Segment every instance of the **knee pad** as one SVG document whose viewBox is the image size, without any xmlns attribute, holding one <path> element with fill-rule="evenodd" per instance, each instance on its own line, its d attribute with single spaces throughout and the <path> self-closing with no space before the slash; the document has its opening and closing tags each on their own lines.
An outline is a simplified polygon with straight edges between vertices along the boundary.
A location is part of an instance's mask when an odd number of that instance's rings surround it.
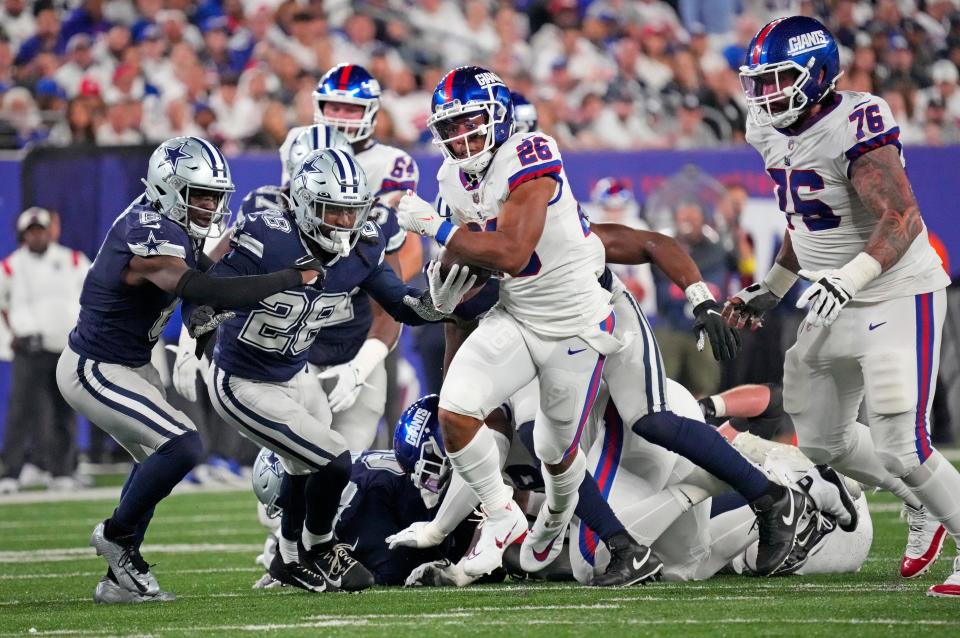
<svg viewBox="0 0 960 638">
<path fill-rule="evenodd" d="M 911 351 L 891 350 L 867 354 L 862 364 L 868 410 L 871 414 L 884 415 L 896 415 L 914 410 L 917 404 L 917 372 L 916 355 Z"/>
<path fill-rule="evenodd" d="M 877 455 L 886 470 L 893 476 L 897 478 L 902 478 L 910 474 L 920 466 L 920 461 L 915 450 L 913 449 L 897 451 L 877 449 Z"/>
<path fill-rule="evenodd" d="M 541 383 L 540 394 L 540 409 L 550 420 L 560 424 L 567 424 L 573 421 L 576 417 L 575 411 L 577 406 L 578 395 L 581 394 L 575 385 L 553 378 Z"/>
</svg>

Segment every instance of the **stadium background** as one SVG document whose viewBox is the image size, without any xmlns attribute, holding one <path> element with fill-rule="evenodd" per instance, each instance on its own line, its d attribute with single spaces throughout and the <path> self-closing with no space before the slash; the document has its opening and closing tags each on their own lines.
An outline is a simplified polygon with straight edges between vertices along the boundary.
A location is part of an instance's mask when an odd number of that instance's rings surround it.
<svg viewBox="0 0 960 638">
<path fill-rule="evenodd" d="M 276 150 L 288 127 L 312 123 L 312 91 L 321 72 L 343 59 L 367 65 L 385 89 L 376 134 L 379 140 L 409 149 L 421 167 L 420 196 L 433 198 L 439 161 L 424 126 L 432 87 L 447 68 L 472 61 L 490 67 L 537 105 L 542 129 L 559 139 L 573 192 L 584 202 L 600 178 L 619 177 L 631 186 L 654 228 L 671 215 L 650 208 L 674 200 L 674 177 L 684 174 L 692 196 L 702 184 L 744 185 L 749 195 L 758 255 L 754 278 L 764 275 L 784 223 L 758 153 L 743 144 L 744 110 L 735 71 L 751 36 L 769 18 L 796 13 L 818 16 L 837 34 L 845 73 L 838 88 L 871 91 L 886 98 L 898 119 L 910 176 L 928 226 L 943 242 L 947 255 L 960 253 L 960 226 L 953 221 L 960 188 L 955 172 L 960 160 L 960 2 L 947 0 L 523 0 L 514 1 L 368 0 L 362 2 L 271 0 L 37 0 L 4 0 L 0 9 L 0 149 L 0 202 L 0 256 L 16 248 L 15 216 L 28 205 L 41 205 L 61 215 L 62 243 L 93 256 L 110 222 L 138 192 L 151 145 L 176 134 L 198 134 L 217 141 L 228 154 L 237 188 L 233 209 L 251 188 L 280 179 Z M 954 413 L 960 413 L 960 372 L 946 355 L 941 376 Z M 0 436 L 8 391 L 9 364 L 0 363 Z M 945 349 L 957 344 L 948 325 Z M 705 201 L 709 221 L 714 201 Z"/>
</svg>

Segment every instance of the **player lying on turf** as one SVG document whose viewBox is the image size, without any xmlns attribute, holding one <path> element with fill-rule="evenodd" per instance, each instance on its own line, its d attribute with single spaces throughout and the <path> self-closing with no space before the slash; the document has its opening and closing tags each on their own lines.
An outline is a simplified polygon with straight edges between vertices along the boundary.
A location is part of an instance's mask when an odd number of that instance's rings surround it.
<svg viewBox="0 0 960 638">
<path fill-rule="evenodd" d="M 763 438 L 783 441 L 796 439 L 793 422 L 784 409 L 782 388 L 777 384 L 739 386 L 699 401 L 705 417 L 720 423 L 729 418 L 729 427 L 742 432 L 748 431 Z M 916 577 L 926 572 L 941 554 L 946 534 L 945 528 L 935 519 L 926 515 L 925 510 L 911 507 L 908 503 L 903 503 L 909 525 L 908 543 L 900 565 L 900 574 L 906 578 Z"/>
<path fill-rule="evenodd" d="M 211 265 L 200 250 L 204 238 L 221 233 L 230 194 L 234 189 L 227 161 L 216 147 L 200 137 L 179 137 L 165 141 L 150 155 L 144 193 L 118 216 L 108 233 L 85 280 L 79 320 L 57 365 L 57 383 L 64 397 L 72 407 L 110 435 L 132 455 L 135 464 L 122 490 L 120 503 L 110 518 L 95 527 L 89 543 L 107 560 L 108 572 L 95 588 L 94 601 L 104 603 L 126 603 L 173 599 L 172 595 L 162 591 L 139 550 L 155 507 L 202 458 L 202 442 L 190 418 L 167 403 L 158 372 L 150 363 L 152 349 L 180 299 L 223 309 L 245 307 L 273 294 L 315 280 L 323 267 L 301 247 L 269 274 L 215 281 L 203 272 Z M 207 308 L 184 321 L 199 326 L 212 315 Z"/>
<path fill-rule="evenodd" d="M 800 276 L 813 283 L 798 300 L 798 307 L 810 306 L 793 347 L 785 354 L 784 404 L 796 427 L 800 449 L 817 463 L 828 463 L 864 484 L 891 489 L 914 508 L 912 524 L 923 525 L 925 516 L 938 520 L 955 541 L 960 541 L 960 473 L 930 442 L 928 427 L 939 361 L 941 333 L 946 313 L 946 287 L 951 282 L 931 244 L 905 169 L 898 127 L 886 101 L 869 93 L 835 90 L 841 72 L 838 43 L 824 25 L 810 17 L 779 18 L 761 28 L 750 44 L 747 59 L 740 71 L 750 114 L 745 139 L 761 153 L 768 172 L 776 182 L 780 207 L 789 222 L 775 265 L 762 283 L 752 285 L 734 295 L 725 311 L 733 325 L 755 325 L 782 299 Z M 953 575 L 928 590 L 928 595 L 960 597 L 960 557 L 956 558 Z M 865 402 L 869 428 L 857 423 L 859 408 Z"/>
<path fill-rule="evenodd" d="M 243 310 L 220 326 L 213 362 L 205 380 L 217 413 L 247 437 L 278 454 L 290 478 L 290 496 L 282 517 L 279 550 L 269 569 L 276 580 L 312 591 L 359 590 L 373 585 L 373 577 L 334 536 L 333 521 L 342 492 L 350 477 L 350 456 L 344 438 L 331 428 L 331 410 L 317 379 L 306 367 L 308 351 L 333 307 L 329 295 L 345 296 L 360 287 L 398 320 L 415 324 L 442 319 L 449 314 L 473 282 L 467 270 L 452 269 L 448 277 L 430 276 L 430 292 L 406 287 L 383 261 L 384 239 L 378 227 L 367 219 L 373 200 L 364 173 L 349 153 L 330 148 L 308 154 L 294 173 L 290 186 L 290 207 L 270 205 L 245 215 L 232 234 L 231 251 L 210 270 L 215 277 L 272 272 L 291 254 L 306 249 L 325 266 L 322 286 L 306 286 L 266 298 L 256 307 Z"/>
</svg>

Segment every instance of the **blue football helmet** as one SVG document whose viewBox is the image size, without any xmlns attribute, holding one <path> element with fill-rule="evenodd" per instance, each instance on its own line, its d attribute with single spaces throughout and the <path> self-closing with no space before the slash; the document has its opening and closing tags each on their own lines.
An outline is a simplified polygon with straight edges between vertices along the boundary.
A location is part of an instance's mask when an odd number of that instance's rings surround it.
<svg viewBox="0 0 960 638">
<path fill-rule="evenodd" d="M 535 106 L 527 100 L 525 96 L 517 92 L 511 92 L 512 103 L 514 114 L 514 133 L 528 133 L 537 129 L 538 121 L 538 114 Z"/>
<path fill-rule="evenodd" d="M 457 166 L 466 173 L 481 174 L 491 162 L 495 150 L 512 135 L 514 128 L 513 109 L 510 91 L 497 74 L 477 66 L 464 66 L 451 70 L 439 82 L 434 92 L 432 102 L 432 115 L 428 118 L 427 125 L 433 135 L 434 143 L 439 147 L 447 161 Z M 482 148 L 471 150 L 471 142 L 482 139 Z"/>
<path fill-rule="evenodd" d="M 438 495 L 450 477 L 450 465 L 446 455 L 441 435 L 438 417 L 439 395 L 431 394 L 420 398 L 406 409 L 399 419 L 394 435 L 394 450 L 397 461 L 418 488 Z"/>
<path fill-rule="evenodd" d="M 793 16 L 772 21 L 763 27 L 752 40 L 747 50 L 747 58 L 740 68 L 740 77 L 752 121 L 759 126 L 787 127 L 796 122 L 803 112 L 818 103 L 833 91 L 841 74 L 838 47 L 834 38 L 824 25 L 812 17 Z"/>
<path fill-rule="evenodd" d="M 315 112 L 315 123 L 334 127 L 340 130 L 352 144 L 366 140 L 373 134 L 376 115 L 380 108 L 381 87 L 378 81 L 361 65 L 340 64 L 330 70 L 322 77 L 313 93 Z M 356 119 L 330 116 L 324 115 L 324 105 L 328 102 L 359 105 L 364 107 L 362 118 Z"/>
<path fill-rule="evenodd" d="M 637 213 L 639 206 L 629 183 L 625 180 L 614 177 L 607 177 L 599 180 L 591 191 L 591 201 L 605 209 L 619 210 L 628 208 Z"/>
</svg>

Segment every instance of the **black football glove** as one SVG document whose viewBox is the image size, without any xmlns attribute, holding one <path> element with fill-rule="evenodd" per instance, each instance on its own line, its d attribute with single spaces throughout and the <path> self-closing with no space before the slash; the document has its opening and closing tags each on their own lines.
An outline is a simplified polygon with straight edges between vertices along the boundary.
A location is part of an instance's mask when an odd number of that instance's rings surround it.
<svg viewBox="0 0 960 638">
<path fill-rule="evenodd" d="M 294 262 L 290 267 L 296 270 L 301 271 L 313 270 L 318 273 L 316 278 L 308 284 L 319 289 L 323 289 L 326 273 L 326 269 L 323 263 L 313 255 L 305 254 Z"/>
<path fill-rule="evenodd" d="M 702 339 L 706 336 L 709 340 L 712 348 L 714 358 L 719 361 L 733 360 L 741 349 L 741 338 L 738 330 L 727 325 L 722 315 L 722 309 L 718 302 L 711 299 L 700 303 L 693 311 L 696 320 L 694 330 L 701 342 L 698 342 L 698 348 L 702 349 Z"/>
<path fill-rule="evenodd" d="M 188 334 L 197 341 L 195 353 L 198 359 L 201 358 L 206 349 L 208 343 L 214 335 L 217 327 L 221 324 L 235 317 L 235 313 L 231 311 L 217 313 L 212 307 L 204 305 L 196 308 L 190 313 L 187 322 Z"/>
</svg>

